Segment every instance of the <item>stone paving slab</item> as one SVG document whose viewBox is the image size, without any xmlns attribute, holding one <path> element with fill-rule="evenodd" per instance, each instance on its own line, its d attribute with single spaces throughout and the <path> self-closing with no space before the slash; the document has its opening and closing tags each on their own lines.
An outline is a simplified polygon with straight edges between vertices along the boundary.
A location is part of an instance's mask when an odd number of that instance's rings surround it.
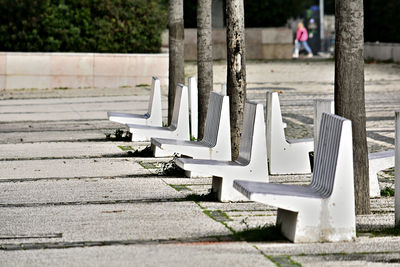
<svg viewBox="0 0 400 267">
<path fill-rule="evenodd" d="M 90 119 L 95 120 L 104 119 L 107 115 L 105 111 L 78 111 L 72 110 L 68 112 L 50 112 L 52 113 L 44 112 L 28 113 L 14 114 L 10 114 L 4 115 L 3 113 L 1 121 L 6 122 L 25 121 L 29 121 L 33 122 L 38 121 L 50 121 L 69 120 L 73 120 Z"/>
<path fill-rule="evenodd" d="M 200 238 L 232 234 L 226 227 L 208 217 L 194 202 L 147 202 L 143 201 L 137 203 L 101 205 L 77 205 L 25 207 L 2 207 L 0 211 L 0 236 L 30 236 L 61 233 L 63 237 L 45 238 L 38 238 L 0 239 L 1 244 L 51 242 L 109 241 L 138 240 L 147 241 L 160 239 L 164 240 L 181 238 L 179 239 Z"/>
<path fill-rule="evenodd" d="M 313 256 L 299 256 L 291 257 L 292 260 L 298 263 L 302 266 L 313 266 L 317 267 L 334 266 L 351 266 L 355 267 L 360 266 L 400 266 L 399 261 L 400 257 L 400 253 L 371 253 L 369 254 L 343 254 L 335 255 Z"/>
<path fill-rule="evenodd" d="M 76 203 L 89 204 L 100 202 L 106 204 L 125 202 L 136 202 L 140 200 L 176 199 L 185 197 L 163 181 L 163 179 L 155 177 L 149 177 L 147 178 L 99 178 L 63 180 L 45 180 L 21 182 L 17 183 L 13 182 L 1 183 L 0 190 L 0 207 L 7 207 L 14 206 L 19 207 L 36 205 L 40 206 L 47 205 L 64 205 Z"/>
<path fill-rule="evenodd" d="M 0 122 L 0 133 L 13 133 L 17 134 L 21 132 L 34 132 L 41 133 L 44 135 L 48 132 L 52 132 L 56 131 L 58 132 L 63 131 L 67 134 L 71 131 L 87 131 L 92 130 L 96 131 L 105 130 L 112 132 L 119 128 L 124 128 L 123 124 L 119 124 L 107 120 L 106 121 L 104 117 L 102 120 L 88 120 L 84 119 L 80 120 L 71 120 L 49 121 L 34 121 L 36 122 L 28 121 L 4 122 Z"/>
<path fill-rule="evenodd" d="M 26 159 L 49 158 L 78 158 L 101 157 L 120 156 L 118 157 L 128 156 L 126 151 L 134 151 L 135 149 L 133 143 L 123 142 L 49 142 L 51 143 L 44 142 L 39 143 L 11 144 L 0 144 L 0 160 L 10 160 L 15 159 L 19 160 Z"/>
<path fill-rule="evenodd" d="M 115 102 L 119 103 L 144 102 L 148 102 L 149 96 L 142 95 L 128 96 L 109 96 L 105 97 L 101 96 L 91 97 L 86 96 L 80 97 L 72 96 L 68 97 L 46 98 L 45 97 L 50 91 L 42 91 L 42 96 L 38 97 L 34 97 L 27 99 L 14 99 L 2 100 L 0 103 L 0 111 L 6 110 L 9 108 L 14 111 L 16 110 L 11 108 L 18 106 L 18 110 L 22 111 L 26 108 L 39 107 L 45 108 L 46 107 L 50 107 L 53 105 L 60 105 L 58 106 L 66 105 L 65 108 L 69 105 L 80 104 L 86 104 L 83 107 L 88 104 L 99 103 L 109 104 Z M 42 90 L 38 90 L 39 93 Z M 99 88 L 99 93 L 101 90 Z M 150 92 L 148 90 L 148 95 Z"/>
<path fill-rule="evenodd" d="M 143 99 L 132 97 L 112 97 L 110 98 L 98 97 L 92 98 L 65 98 L 43 99 L 11 100 L 2 100 L 0 103 L 0 122 L 28 121 L 59 120 L 76 120 L 84 118 L 87 119 L 107 119 L 107 111 L 131 112 L 139 114 L 147 113 L 149 97 Z M 114 107 L 118 104 L 117 108 Z"/>
<path fill-rule="evenodd" d="M 107 112 L 111 109 L 115 108 L 116 102 L 119 104 L 118 109 L 125 111 L 133 110 L 139 114 L 141 112 L 146 113 L 148 106 L 148 99 L 140 101 L 140 100 L 131 98 L 130 100 L 126 99 L 117 101 L 110 101 L 109 99 L 100 101 L 92 101 L 88 102 L 82 101 L 73 101 L 78 98 L 74 98 L 70 99 L 54 99 L 57 100 L 62 100 L 52 103 L 48 100 L 26 100 L 14 101 L 15 103 L 5 104 L 6 100 L 3 100 L 0 106 L 0 114 L 4 117 L 12 114 L 33 113 L 52 113 L 55 115 L 71 112 L 99 111 L 104 112 L 107 117 Z"/>
<path fill-rule="evenodd" d="M 71 98 L 82 97 L 86 98 L 99 97 L 119 97 L 123 96 L 128 97 L 137 97 L 145 99 L 149 99 L 148 98 L 150 91 L 150 85 L 144 87 L 122 87 L 114 88 L 116 87 L 108 88 L 69 88 L 64 90 L 54 89 L 22 89 L 4 90 L 0 92 L 0 100 L 32 99 L 42 98 L 41 99 L 63 98 L 67 97 Z M 166 87 L 164 89 L 165 93 L 166 93 Z M 162 85 L 161 84 L 162 88 L 166 86 Z"/>
<path fill-rule="evenodd" d="M 111 266 L 190 266 L 194 264 L 199 267 L 220 266 L 276 266 L 249 243 L 241 242 L 205 243 L 159 244 L 132 245 L 128 246 L 120 245 L 100 247 L 73 248 L 65 249 L 53 249 L 21 251 L 0 251 L 0 257 L 4 266 L 102 266 L 106 267 Z"/>
<path fill-rule="evenodd" d="M 76 142 L 92 140 L 105 141 L 105 131 L 97 130 L 93 130 L 91 131 L 47 131 L 45 135 L 41 132 L 17 132 L 0 133 L 0 144 L 10 144 L 27 143 L 50 142 L 64 142 L 68 141 L 70 142 L 74 141 Z"/>
<path fill-rule="evenodd" d="M 109 177 L 128 176 L 138 177 L 152 175 L 159 173 L 157 169 L 145 169 L 133 158 L 98 158 L 96 159 L 57 159 L 35 160 L 1 161 L 0 162 L 0 181 L 7 181 L 17 179 L 53 179 L 89 178 Z"/>
<path fill-rule="evenodd" d="M 311 255 L 332 254 L 369 253 L 400 253 L 400 237 L 376 237 L 372 238 L 368 237 L 359 237 L 353 242 L 322 243 L 299 243 L 295 244 L 287 242 L 269 243 L 254 243 L 257 247 L 267 255 Z"/>
</svg>

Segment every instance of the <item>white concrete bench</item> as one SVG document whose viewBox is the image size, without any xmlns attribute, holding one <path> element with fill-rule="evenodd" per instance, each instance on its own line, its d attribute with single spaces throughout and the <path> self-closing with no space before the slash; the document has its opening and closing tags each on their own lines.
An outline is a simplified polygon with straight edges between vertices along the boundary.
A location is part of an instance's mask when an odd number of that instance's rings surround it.
<svg viewBox="0 0 400 267">
<path fill-rule="evenodd" d="M 170 127 L 149 126 L 132 124 L 128 124 L 129 130 L 132 134 L 132 141 L 150 141 L 151 137 L 168 138 L 183 140 L 190 140 L 189 127 L 189 116 L 188 93 L 188 88 L 180 83 L 176 89 L 176 93 L 174 102 L 174 106 L 171 123 Z"/>
<path fill-rule="evenodd" d="M 395 159 L 394 158 L 395 153 L 394 150 L 387 150 L 368 154 L 369 164 L 369 180 L 370 196 L 371 198 L 380 197 L 380 189 L 377 174 L 380 171 L 394 166 Z M 314 138 L 318 141 L 318 135 L 315 134 L 319 130 L 320 124 L 320 115 L 324 112 L 334 113 L 334 101 L 332 100 L 314 99 Z M 315 147 L 319 143 L 315 140 Z"/>
<path fill-rule="evenodd" d="M 278 211 L 276 223 L 280 225 L 282 233 L 290 240 L 294 242 L 328 242 L 345 241 L 354 239 L 356 233 L 354 187 L 351 121 L 332 114 L 324 113 L 322 117 L 320 136 L 320 143 L 316 154 L 315 167 L 311 183 L 306 186 L 242 181 L 239 175 L 234 182 L 234 187 L 251 200 L 278 207 Z"/>
<path fill-rule="evenodd" d="M 277 92 L 267 92 L 266 113 L 266 120 L 267 130 L 266 134 L 267 138 L 267 145 L 269 168 L 270 174 L 288 174 L 311 173 L 311 168 L 309 154 L 313 149 L 313 139 L 308 139 L 286 140 L 284 129 L 287 125 L 282 122 L 282 117 L 278 94 Z"/>
<path fill-rule="evenodd" d="M 231 159 L 231 147 L 230 126 L 229 103 L 229 97 L 221 95 L 212 91 L 209 99 L 208 110 L 205 125 L 204 137 L 200 142 L 171 139 L 151 138 L 151 145 L 153 153 L 155 157 L 160 157 L 174 154 L 175 153 L 198 159 L 223 160 L 227 161 Z"/>
<path fill-rule="evenodd" d="M 213 176 L 213 191 L 217 193 L 219 200 L 224 202 L 229 201 L 237 201 L 248 200 L 233 188 L 233 179 L 237 177 L 242 177 L 247 180 L 268 182 L 268 171 L 265 132 L 265 126 L 263 112 L 263 105 L 246 101 L 244 112 L 243 129 L 240 146 L 239 156 L 237 160 L 233 161 L 203 160 L 199 159 L 179 158 L 175 159 L 176 164 L 183 169 L 201 174 Z"/>
<path fill-rule="evenodd" d="M 150 99 L 148 105 L 148 109 L 147 113 L 143 115 L 139 114 L 124 113 L 112 112 L 107 113 L 109 120 L 112 121 L 124 124 L 134 124 L 156 126 L 162 126 L 162 110 L 161 97 L 160 80 L 156 77 L 152 77 L 152 83 L 150 95 Z"/>
</svg>

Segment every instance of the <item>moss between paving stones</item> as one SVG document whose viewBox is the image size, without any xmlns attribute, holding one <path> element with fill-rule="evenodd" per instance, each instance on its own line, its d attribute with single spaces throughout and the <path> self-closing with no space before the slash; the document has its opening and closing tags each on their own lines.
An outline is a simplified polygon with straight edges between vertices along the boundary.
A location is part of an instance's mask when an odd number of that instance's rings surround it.
<svg viewBox="0 0 400 267">
<path fill-rule="evenodd" d="M 161 169 L 159 172 L 159 175 L 164 176 L 183 177 L 185 177 L 185 171 L 178 166 L 174 161 L 174 159 L 172 159 L 172 160 L 162 164 Z"/>
</svg>

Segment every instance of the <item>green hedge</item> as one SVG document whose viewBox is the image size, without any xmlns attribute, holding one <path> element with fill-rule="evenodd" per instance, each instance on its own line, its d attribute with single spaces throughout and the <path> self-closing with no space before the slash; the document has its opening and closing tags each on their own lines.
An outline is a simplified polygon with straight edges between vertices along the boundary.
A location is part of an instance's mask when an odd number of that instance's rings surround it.
<svg viewBox="0 0 400 267">
<path fill-rule="evenodd" d="M 383 42 L 400 43 L 400 21 L 399 17 L 400 11 L 400 0 L 364 0 L 364 34 L 365 41 L 373 42 L 378 41 Z"/>
<path fill-rule="evenodd" d="M 0 51 L 47 52 L 98 52 L 121 53 L 140 53 L 159 52 L 161 45 L 161 32 L 167 27 L 167 7 L 158 0 L 67 0 L 0 0 Z"/>
</svg>

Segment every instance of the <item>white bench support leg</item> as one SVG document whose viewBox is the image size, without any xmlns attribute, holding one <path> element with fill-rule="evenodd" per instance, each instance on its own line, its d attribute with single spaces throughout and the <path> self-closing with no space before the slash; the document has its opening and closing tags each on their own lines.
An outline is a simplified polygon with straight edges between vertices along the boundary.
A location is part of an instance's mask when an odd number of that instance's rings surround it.
<svg viewBox="0 0 400 267">
<path fill-rule="evenodd" d="M 222 202 L 234 202 L 245 201 L 249 201 L 248 198 L 233 188 L 233 179 L 229 179 L 213 176 L 212 183 L 212 191 L 216 193 L 217 195 L 218 200 Z"/>
<path fill-rule="evenodd" d="M 169 157 L 173 156 L 174 153 L 173 152 L 171 153 L 170 151 L 166 151 L 152 144 L 151 145 L 151 149 L 153 152 L 153 156 L 157 158 L 162 157 Z"/>
</svg>

